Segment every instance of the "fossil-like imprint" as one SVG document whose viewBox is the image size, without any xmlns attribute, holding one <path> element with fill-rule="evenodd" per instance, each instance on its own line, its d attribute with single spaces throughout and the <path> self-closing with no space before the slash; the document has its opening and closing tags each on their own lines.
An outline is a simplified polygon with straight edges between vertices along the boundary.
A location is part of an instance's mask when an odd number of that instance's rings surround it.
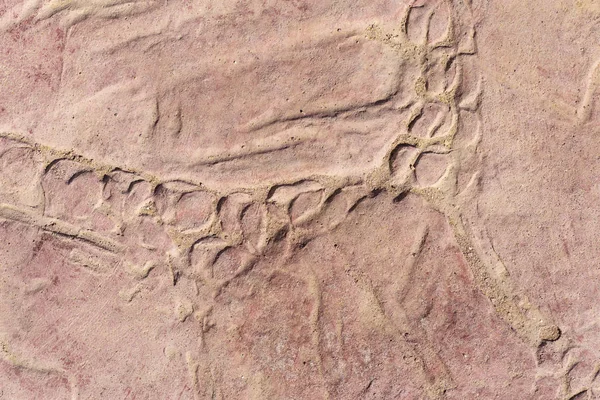
<svg viewBox="0 0 600 400">
<path fill-rule="evenodd" d="M 144 279 L 154 270 L 167 271 L 174 286 L 183 276 L 211 293 L 214 304 L 206 309 L 183 301 L 179 307 L 181 319 L 198 318 L 201 336 L 211 329 L 210 317 L 224 288 L 244 278 L 263 259 L 277 266 L 271 274 L 298 274 L 315 300 L 310 322 L 317 325 L 320 313 L 319 284 L 308 269 L 300 274 L 285 269 L 297 250 L 316 238 L 336 230 L 362 200 L 376 198 L 386 191 L 399 203 L 407 196 L 419 196 L 444 216 L 480 290 L 489 300 L 499 316 L 532 348 L 561 337 L 559 328 L 532 304 L 510 278 L 502 263 L 485 237 L 485 231 L 461 211 L 469 207 L 478 191 L 478 176 L 473 167 L 480 161 L 477 150 L 482 131 L 480 110 L 483 81 L 478 74 L 475 28 L 468 2 L 443 1 L 408 5 L 396 30 L 386 31 L 376 25 L 366 28 L 365 37 L 393 50 L 404 70 L 396 89 L 387 99 L 354 111 L 361 112 L 370 108 L 393 110 L 408 115 L 396 135 L 381 152 L 382 158 L 367 172 L 358 176 L 315 175 L 258 186 L 221 190 L 198 182 L 164 179 L 123 166 L 107 165 L 79 154 L 57 150 L 16 134 L 4 133 L 0 139 L 0 218 L 34 226 L 47 233 L 82 243 L 83 249 L 74 248 L 69 255 L 71 262 L 81 265 L 101 277 L 117 265 L 138 276 L 139 284 L 122 293 L 123 301 L 132 301 L 144 287 Z M 412 357 L 426 384 L 429 398 L 439 398 L 452 384 L 452 378 L 443 366 L 431 372 L 430 365 L 443 365 L 424 338 L 406 342 L 405 351 Z M 39 11 L 41 19 L 77 4 L 70 24 L 84 18 L 94 10 L 79 2 L 62 2 L 57 6 L 43 6 Z M 199 362 L 189 355 L 188 362 L 192 381 L 200 397 Z M 393 321 L 388 328 L 409 331 L 417 337 L 419 328 L 403 321 Z M 417 256 L 428 232 L 423 227 L 411 252 Z M 435 33 L 430 27 L 435 18 L 445 18 L 444 30 Z M 115 3 L 111 9 L 130 12 L 135 3 Z M 321 339 L 316 328 L 312 344 L 317 348 Z M 6 350 L 0 354 L 6 362 L 15 363 Z M 421 13 L 420 19 L 410 18 L 416 9 Z M 23 361 L 24 368 L 42 368 Z M 358 284 L 369 285 L 368 281 L 357 277 Z M 74 381 L 73 397 L 77 397 Z"/>
</svg>

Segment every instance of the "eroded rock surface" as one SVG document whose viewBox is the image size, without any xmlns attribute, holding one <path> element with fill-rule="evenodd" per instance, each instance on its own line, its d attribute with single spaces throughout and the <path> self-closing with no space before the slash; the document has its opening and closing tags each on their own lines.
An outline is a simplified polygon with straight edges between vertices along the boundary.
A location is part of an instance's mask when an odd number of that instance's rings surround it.
<svg viewBox="0 0 600 400">
<path fill-rule="evenodd" d="M 569 399 L 598 397 L 600 364 L 597 302 L 596 221 L 600 77 L 600 46 L 587 40 L 600 34 L 600 8 L 594 1 L 494 2 L 480 0 L 398 1 L 209 1 L 35 0 L 0 4 L 0 399 Z"/>
</svg>

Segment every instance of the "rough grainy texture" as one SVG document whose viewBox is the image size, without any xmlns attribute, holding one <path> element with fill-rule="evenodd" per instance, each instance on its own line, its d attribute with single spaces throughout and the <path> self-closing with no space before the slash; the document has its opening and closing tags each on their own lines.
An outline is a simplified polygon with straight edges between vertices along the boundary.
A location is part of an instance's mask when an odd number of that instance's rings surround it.
<svg viewBox="0 0 600 400">
<path fill-rule="evenodd" d="M 600 4 L 593 0 L 375 0 L 358 2 L 353 0 L 5 0 L 0 7 L 0 399 L 590 399 L 600 396 L 600 327 L 598 244 L 600 209 L 600 44 Z"/>
</svg>

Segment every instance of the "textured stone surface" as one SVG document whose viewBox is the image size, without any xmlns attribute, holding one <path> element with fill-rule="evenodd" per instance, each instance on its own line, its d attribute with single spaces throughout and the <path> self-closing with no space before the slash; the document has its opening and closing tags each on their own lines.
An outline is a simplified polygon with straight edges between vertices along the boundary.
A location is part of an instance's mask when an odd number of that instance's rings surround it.
<svg viewBox="0 0 600 400">
<path fill-rule="evenodd" d="M 580 399 L 600 397 L 600 346 L 598 262 L 600 91 L 600 6 L 596 1 L 382 0 L 366 1 L 52 0 L 7 0 L 0 7 L 0 399 Z"/>
</svg>

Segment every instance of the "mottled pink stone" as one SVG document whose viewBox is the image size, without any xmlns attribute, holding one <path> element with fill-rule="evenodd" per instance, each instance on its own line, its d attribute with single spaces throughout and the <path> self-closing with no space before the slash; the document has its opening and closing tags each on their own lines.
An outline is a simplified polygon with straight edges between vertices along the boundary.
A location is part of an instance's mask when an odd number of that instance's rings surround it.
<svg viewBox="0 0 600 400">
<path fill-rule="evenodd" d="M 335 0 L 9 0 L 0 2 L 0 400 L 157 399 L 591 399 L 600 396 L 600 272 L 598 257 L 600 206 L 600 43 L 600 6 L 596 1 L 382 0 L 365 1 Z"/>
</svg>

